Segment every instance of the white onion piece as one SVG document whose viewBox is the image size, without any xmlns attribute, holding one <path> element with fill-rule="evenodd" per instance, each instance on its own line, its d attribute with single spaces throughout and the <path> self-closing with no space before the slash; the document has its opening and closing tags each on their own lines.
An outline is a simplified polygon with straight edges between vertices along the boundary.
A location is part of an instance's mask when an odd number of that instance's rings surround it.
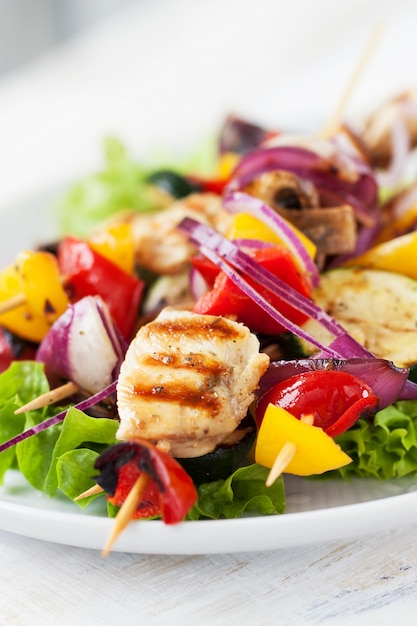
<svg viewBox="0 0 417 626">
<path fill-rule="evenodd" d="M 112 380 L 112 374 L 117 364 L 118 357 L 114 350 L 111 340 L 102 322 L 100 314 L 95 306 L 90 306 L 90 301 L 82 303 L 86 305 L 84 309 L 74 316 L 69 344 L 69 361 L 71 365 L 70 379 L 84 389 L 94 393 L 107 386 Z"/>
<path fill-rule="evenodd" d="M 377 173 L 377 178 L 379 185 L 390 189 L 394 188 L 401 182 L 407 159 L 410 153 L 410 140 L 406 120 L 401 117 L 398 117 L 393 120 L 391 128 L 392 158 L 387 169 Z"/>
<path fill-rule="evenodd" d="M 204 278 L 198 270 L 193 266 L 190 271 L 190 292 L 193 299 L 197 301 L 201 297 L 209 290 L 209 288 Z"/>
<path fill-rule="evenodd" d="M 125 347 L 112 321 L 106 306 L 100 297 L 87 296 L 76 303 L 69 306 L 67 310 L 54 324 L 40 345 L 35 359 L 45 364 L 45 370 L 47 375 L 51 380 L 58 379 L 70 380 L 89 393 L 94 394 L 106 387 L 117 378 L 120 364 L 125 352 Z"/>
</svg>

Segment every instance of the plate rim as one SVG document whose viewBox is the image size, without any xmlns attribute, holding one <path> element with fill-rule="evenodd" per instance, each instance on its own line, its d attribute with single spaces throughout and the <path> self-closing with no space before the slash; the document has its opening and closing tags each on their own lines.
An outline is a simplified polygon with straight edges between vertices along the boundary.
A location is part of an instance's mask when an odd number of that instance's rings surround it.
<svg viewBox="0 0 417 626">
<path fill-rule="evenodd" d="M 231 519 L 186 521 L 170 526 L 159 520 L 133 520 L 119 537 L 112 551 L 129 553 L 174 555 L 179 554 L 195 555 L 246 552 L 268 551 L 354 538 L 415 524 L 417 517 L 417 491 L 413 491 L 355 503 L 276 515 L 259 516 Z M 7 501 L 0 495 L 0 530 L 30 538 L 73 547 L 101 550 L 112 528 L 115 519 L 89 513 L 86 509 L 60 510 L 63 501 L 55 500 L 52 508 L 34 507 L 18 501 L 24 496 L 24 490 L 19 493 L 16 501 L 9 493 Z M 28 484 L 26 489 L 36 491 Z"/>
</svg>

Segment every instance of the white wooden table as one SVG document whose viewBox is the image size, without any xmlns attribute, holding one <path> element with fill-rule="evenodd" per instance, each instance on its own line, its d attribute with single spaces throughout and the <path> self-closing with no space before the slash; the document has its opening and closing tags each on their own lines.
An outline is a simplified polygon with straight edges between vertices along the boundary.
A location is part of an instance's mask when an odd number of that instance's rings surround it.
<svg viewBox="0 0 417 626">
<path fill-rule="evenodd" d="M 410 58 L 417 58 L 413 1 L 401 0 L 395 3 L 366 0 L 332 3 L 326 0 L 282 2 L 274 0 L 213 0 L 209 3 L 186 0 L 144 1 L 137 9 L 0 81 L 0 206 L 89 171 L 99 163 L 99 143 L 104 134 L 115 131 L 139 154 L 155 139 L 169 143 L 204 137 L 230 109 L 273 123 L 289 114 L 304 115 L 306 123 L 318 113 L 323 121 L 331 112 L 377 19 L 388 15 L 388 32 L 377 59 L 373 60 L 355 95 L 353 107 L 417 82 Z M 97 551 L 63 546 L 0 532 L 0 624 L 31 626 L 87 624 L 163 624 L 320 625 L 417 625 L 417 519 L 416 525 L 361 538 L 262 553 L 246 553 L 204 556 L 154 556 L 114 553 L 104 560 Z"/>
<path fill-rule="evenodd" d="M 222 625 L 227 623 L 262 626 L 279 624 L 291 626 L 363 624 L 385 626 L 394 623 L 410 626 L 416 625 L 417 604 L 417 528 L 388 532 L 363 540 L 347 541 L 261 553 L 241 553 L 229 555 L 189 556 L 148 556 L 114 553 L 104 560 L 96 551 L 61 546 L 0 532 L 0 623 L 27 626 L 90 624 L 146 624 L 159 625 L 197 622 L 203 625 Z"/>
</svg>

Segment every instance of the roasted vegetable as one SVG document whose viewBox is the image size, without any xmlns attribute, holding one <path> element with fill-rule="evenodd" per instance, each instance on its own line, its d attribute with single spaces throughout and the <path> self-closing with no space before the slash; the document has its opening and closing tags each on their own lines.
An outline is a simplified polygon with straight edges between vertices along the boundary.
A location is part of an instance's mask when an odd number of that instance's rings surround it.
<svg viewBox="0 0 417 626">
<path fill-rule="evenodd" d="M 417 281 L 394 272 L 354 267 L 336 269 L 323 274 L 320 286 L 312 293 L 315 302 L 344 326 L 354 338 L 376 356 L 390 360 L 400 367 L 407 367 L 417 362 Z M 309 320 L 302 327 L 325 344 L 329 341 L 325 330 L 315 320 Z"/>
</svg>

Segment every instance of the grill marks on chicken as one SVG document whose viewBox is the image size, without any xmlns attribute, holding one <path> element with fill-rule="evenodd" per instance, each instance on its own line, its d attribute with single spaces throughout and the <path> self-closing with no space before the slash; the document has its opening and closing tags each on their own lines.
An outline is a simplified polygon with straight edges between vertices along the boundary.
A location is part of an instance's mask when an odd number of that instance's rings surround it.
<svg viewBox="0 0 417 626">
<path fill-rule="evenodd" d="M 165 309 L 154 321 L 141 328 L 128 350 L 118 380 L 118 402 L 120 425 L 117 435 L 118 439 L 145 438 L 167 450 L 176 457 L 196 457 L 211 451 L 221 443 L 228 440 L 246 414 L 253 400 L 260 378 L 269 366 L 269 356 L 259 353 L 259 341 L 245 326 L 221 317 L 198 315 L 190 312 Z"/>
</svg>

